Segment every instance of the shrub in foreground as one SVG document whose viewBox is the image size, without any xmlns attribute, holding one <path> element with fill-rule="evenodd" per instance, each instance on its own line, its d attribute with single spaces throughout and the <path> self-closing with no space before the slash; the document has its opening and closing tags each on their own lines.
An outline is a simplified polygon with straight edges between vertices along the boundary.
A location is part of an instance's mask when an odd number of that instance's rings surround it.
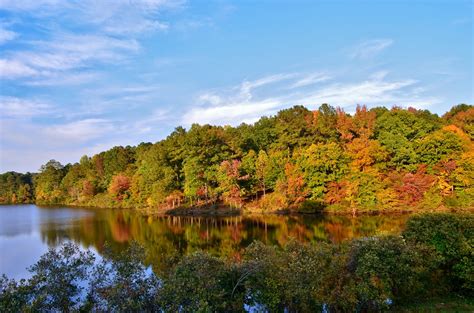
<svg viewBox="0 0 474 313">
<path fill-rule="evenodd" d="M 0 279 L 0 312 L 37 311 L 44 312 L 59 311 L 63 312 L 72 311 L 181 312 L 241 312 L 251 308 L 258 311 L 283 312 L 377 312 L 389 310 L 395 305 L 401 305 L 444 292 L 445 296 L 459 294 L 472 295 L 472 269 L 473 217 L 444 214 L 429 214 L 411 218 L 402 236 L 388 236 L 358 239 L 338 245 L 328 244 L 306 245 L 291 240 L 282 249 L 256 242 L 245 249 L 242 260 L 236 261 L 220 259 L 201 252 L 184 257 L 158 277 L 144 264 L 145 252 L 140 246 L 133 244 L 125 251 L 117 254 L 106 252 L 98 262 L 92 253 L 81 251 L 75 244 L 67 243 L 46 253 L 30 270 L 33 276 L 27 280 L 14 281 L 4 276 Z"/>
<path fill-rule="evenodd" d="M 474 294 L 474 214 L 425 214 L 412 217 L 408 221 L 403 235 L 409 243 L 424 245 L 432 249 L 434 254 L 438 256 L 440 262 L 438 269 L 443 272 L 441 276 L 451 288 L 457 291 L 462 291 Z"/>
</svg>

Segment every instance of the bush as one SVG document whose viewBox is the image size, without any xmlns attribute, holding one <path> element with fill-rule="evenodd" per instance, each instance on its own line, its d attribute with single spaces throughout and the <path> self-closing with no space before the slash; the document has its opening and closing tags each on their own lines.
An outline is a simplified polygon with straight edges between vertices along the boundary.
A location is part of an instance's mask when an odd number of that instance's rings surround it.
<svg viewBox="0 0 474 313">
<path fill-rule="evenodd" d="M 320 201 L 310 200 L 304 200 L 306 201 L 302 202 L 298 209 L 299 214 L 300 213 L 307 213 L 312 214 L 317 213 L 321 213 L 323 212 L 325 208 L 325 204 L 324 203 Z"/>
<path fill-rule="evenodd" d="M 440 269 L 444 271 L 444 275 L 448 280 L 446 283 L 453 288 L 461 291 L 474 292 L 474 219 L 474 214 L 453 214 L 446 213 L 442 214 L 425 214 L 412 217 L 408 221 L 403 236 L 408 242 L 416 244 L 422 244 L 432 248 L 436 254 L 440 257 Z"/>
<path fill-rule="evenodd" d="M 156 302 L 156 298 L 161 286 L 160 282 L 151 269 L 144 266 L 145 253 L 143 248 L 136 243 L 132 243 L 129 248 L 117 255 L 112 253 L 107 246 L 101 262 L 95 266 L 91 272 L 86 307 L 100 311 L 124 311 L 128 312 L 151 311 L 157 311 L 159 307 Z"/>
<path fill-rule="evenodd" d="M 164 281 L 164 288 L 159 297 L 163 309 L 167 312 L 196 312 L 239 311 L 243 310 L 243 301 L 237 297 L 233 290 L 232 278 L 236 276 L 235 274 L 222 260 L 200 252 L 184 257 L 184 258 Z"/>
<path fill-rule="evenodd" d="M 426 279 L 436 263 L 434 259 L 429 257 L 429 253 L 419 247 L 409 245 L 400 237 L 389 236 L 385 237 L 366 238 L 353 241 L 350 246 L 348 266 L 356 283 L 356 289 L 359 309 L 373 311 L 388 308 L 390 303 L 394 301 L 403 301 L 423 294 L 426 290 L 428 283 Z"/>
<path fill-rule="evenodd" d="M 461 190 L 456 190 L 454 194 L 450 197 L 446 197 L 444 200 L 446 206 L 453 209 L 468 208 L 472 208 L 474 205 L 474 188 L 472 187 L 466 187 L 465 189 Z"/>
<path fill-rule="evenodd" d="M 51 249 L 45 254 L 40 259 L 36 264 L 28 269 L 33 275 L 28 281 L 24 280 L 17 282 L 13 280 L 8 280 L 4 275 L 0 281 L 0 311 L 5 312 L 30 311 L 67 311 L 79 309 L 82 303 L 81 297 L 86 289 L 82 285 L 88 276 L 90 268 L 94 261 L 94 257 L 91 252 L 82 252 L 77 246 L 72 243 L 66 243 L 58 249 Z"/>
<path fill-rule="evenodd" d="M 17 312 L 26 311 L 31 300 L 33 295 L 31 287 L 27 284 L 25 280 L 22 280 L 19 282 L 9 279 L 3 274 L 0 278 L 0 312 Z"/>
<path fill-rule="evenodd" d="M 248 305 L 253 306 L 264 306 L 267 311 L 282 311 L 286 309 L 292 312 L 302 312 L 321 311 L 322 305 L 316 294 L 316 287 L 319 281 L 320 274 L 327 262 L 327 254 L 320 254 L 320 248 L 304 245 L 292 240 L 283 250 L 256 242 L 249 246 L 245 252 L 245 259 L 242 266 L 243 270 L 248 276 L 245 284 L 249 294 Z"/>
</svg>

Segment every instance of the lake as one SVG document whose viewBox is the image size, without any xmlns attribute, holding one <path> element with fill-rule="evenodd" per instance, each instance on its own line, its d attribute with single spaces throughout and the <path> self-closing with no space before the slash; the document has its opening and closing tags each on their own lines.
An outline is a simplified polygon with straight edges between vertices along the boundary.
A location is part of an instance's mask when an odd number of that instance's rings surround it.
<svg viewBox="0 0 474 313">
<path fill-rule="evenodd" d="M 257 239 L 267 244 L 282 245 L 292 238 L 302 242 L 317 244 L 323 242 L 339 243 L 347 239 L 384 234 L 399 234 L 403 229 L 408 215 L 361 216 L 357 217 L 328 215 L 323 216 L 301 215 L 247 215 L 232 217 L 197 217 L 147 216 L 132 210 L 104 209 L 91 209 L 60 207 L 41 207 L 34 205 L 0 205 L 0 274 L 5 274 L 11 278 L 23 278 L 29 276 L 26 268 L 35 263 L 48 248 L 56 246 L 67 240 L 72 240 L 84 248 L 90 248 L 99 253 L 104 250 L 104 244 L 108 243 L 113 252 L 125 249 L 130 242 L 136 241 L 145 247 L 147 254 L 147 263 L 152 265 L 155 270 L 165 269 L 171 257 L 178 256 L 199 250 L 203 250 L 217 256 L 240 257 L 241 250 Z"/>
</svg>

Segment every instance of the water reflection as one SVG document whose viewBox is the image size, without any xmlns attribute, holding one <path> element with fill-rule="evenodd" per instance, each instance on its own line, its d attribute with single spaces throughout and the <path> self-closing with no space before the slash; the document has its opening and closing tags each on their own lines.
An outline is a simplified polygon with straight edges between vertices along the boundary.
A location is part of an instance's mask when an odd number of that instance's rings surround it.
<svg viewBox="0 0 474 313">
<path fill-rule="evenodd" d="M 257 215 L 230 217 L 198 217 L 146 216 L 130 210 L 57 208 L 42 208 L 33 205 L 19 206 L 0 207 L 0 246 L 2 254 L 9 253 L 8 249 L 12 249 L 11 241 L 27 232 L 40 238 L 40 242 L 34 239 L 25 246 L 16 246 L 16 249 L 25 249 L 34 244 L 54 246 L 71 239 L 86 248 L 93 248 L 101 253 L 102 249 L 107 241 L 115 252 L 123 249 L 132 241 L 137 241 L 145 247 L 149 261 L 157 272 L 167 267 L 174 257 L 200 250 L 208 251 L 214 255 L 239 258 L 242 250 L 254 240 L 259 240 L 267 244 L 283 245 L 291 238 L 315 244 L 322 242 L 338 242 L 357 237 L 399 233 L 407 220 L 408 215 L 382 216 L 363 216 L 354 218 L 343 216 L 319 216 L 297 215 L 292 216 L 274 215 Z M 12 265 L 4 266 L 4 262 L 13 262 L 2 257 L 0 272 L 11 270 Z M 33 264 L 38 256 L 32 255 L 27 264 Z"/>
</svg>

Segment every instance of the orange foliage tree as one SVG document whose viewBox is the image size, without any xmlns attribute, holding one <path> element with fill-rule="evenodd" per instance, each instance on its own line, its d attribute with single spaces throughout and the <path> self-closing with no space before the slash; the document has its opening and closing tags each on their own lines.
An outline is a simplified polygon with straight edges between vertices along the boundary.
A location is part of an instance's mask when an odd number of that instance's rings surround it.
<svg viewBox="0 0 474 313">
<path fill-rule="evenodd" d="M 109 187 L 109 193 L 114 196 L 117 200 L 122 200 L 126 198 L 127 194 L 128 191 L 131 185 L 131 179 L 127 176 L 121 173 L 114 176 L 113 177 Z"/>
</svg>

